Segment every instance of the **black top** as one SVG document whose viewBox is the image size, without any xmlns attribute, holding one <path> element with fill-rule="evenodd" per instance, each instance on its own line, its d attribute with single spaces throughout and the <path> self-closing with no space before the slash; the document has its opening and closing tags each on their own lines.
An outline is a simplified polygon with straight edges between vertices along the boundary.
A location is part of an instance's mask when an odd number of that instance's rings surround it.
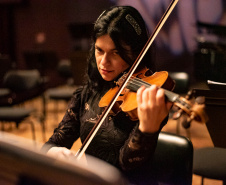
<svg viewBox="0 0 226 185">
<path fill-rule="evenodd" d="M 97 133 L 86 150 L 86 154 L 92 155 L 109 163 L 122 170 L 128 171 L 137 167 L 152 157 L 155 151 L 158 137 L 160 131 L 153 134 L 147 133 L 142 133 L 138 128 L 139 121 L 131 121 L 129 117 L 122 111 L 113 116 L 112 115 L 108 116 L 101 126 Z M 76 90 L 70 102 L 67 110 L 63 118 L 58 127 L 54 131 L 54 133 L 46 143 L 43 148 L 46 150 L 53 146 L 65 147 L 70 149 L 75 141 L 80 137 L 82 142 L 84 141 L 104 109 L 104 108 L 97 107 L 101 97 L 97 92 L 87 93 L 86 87 Z M 167 122 L 168 118 L 167 118 L 162 122 L 162 127 Z"/>
</svg>

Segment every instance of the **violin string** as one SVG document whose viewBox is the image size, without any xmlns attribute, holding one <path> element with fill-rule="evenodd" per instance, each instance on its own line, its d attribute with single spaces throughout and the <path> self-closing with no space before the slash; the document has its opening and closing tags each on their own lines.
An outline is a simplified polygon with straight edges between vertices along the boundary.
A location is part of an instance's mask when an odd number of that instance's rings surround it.
<svg viewBox="0 0 226 185">
<path fill-rule="evenodd" d="M 132 76 L 129 80 L 127 86 L 128 89 L 136 91 L 142 86 L 145 86 L 147 88 L 151 86 L 152 84 L 149 83 L 142 80 L 142 79 Z M 181 104 L 182 104 L 181 100 L 179 99 L 179 95 L 172 92 L 166 89 L 164 89 L 160 87 L 159 88 L 164 90 L 166 96 L 167 96 L 169 100 L 173 102 L 177 102 Z M 183 101 L 183 104 L 187 104 L 187 103 Z M 187 105 L 188 107 L 190 106 L 188 105 Z M 123 76 L 122 78 L 124 78 Z"/>
<path fill-rule="evenodd" d="M 143 85 L 146 87 L 150 87 L 152 84 L 149 83 L 142 80 L 142 79 L 135 77 L 130 81 L 129 82 L 138 86 L 139 84 L 139 87 Z"/>
<path fill-rule="evenodd" d="M 135 89 L 133 90 L 138 90 L 141 86 L 145 86 L 146 88 L 152 85 L 144 81 L 143 80 L 136 77 L 132 77 L 132 79 L 130 79 L 128 83 L 128 87 Z"/>
<path fill-rule="evenodd" d="M 145 87 L 149 87 L 152 85 L 150 83 L 146 82 L 139 78 L 135 77 L 132 76 L 130 80 L 129 81 L 127 86 L 135 88 L 136 90 L 140 88 L 138 87 L 140 87 L 144 85 Z M 123 75 L 122 80 L 124 77 Z"/>
</svg>

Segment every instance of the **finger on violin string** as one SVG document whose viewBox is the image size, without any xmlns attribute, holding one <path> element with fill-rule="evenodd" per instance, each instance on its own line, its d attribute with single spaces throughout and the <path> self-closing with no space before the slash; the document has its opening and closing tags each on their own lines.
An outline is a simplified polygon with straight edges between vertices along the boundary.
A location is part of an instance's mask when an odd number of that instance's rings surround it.
<svg viewBox="0 0 226 185">
<path fill-rule="evenodd" d="M 146 101 L 151 101 L 153 104 L 156 100 L 156 95 L 158 90 L 156 85 L 154 85 L 146 89 L 146 95 L 145 93 L 144 98 L 146 98 Z"/>
<path fill-rule="evenodd" d="M 142 102 L 142 97 L 143 91 L 146 89 L 144 88 L 146 87 L 142 86 L 138 89 L 137 94 L 137 100 L 138 104 L 141 104 Z"/>
<path fill-rule="evenodd" d="M 160 103 L 165 103 L 165 93 L 163 89 L 158 89 L 156 93 L 156 98 L 159 102 Z"/>
<path fill-rule="evenodd" d="M 156 89 L 156 90 L 160 88 L 154 84 L 149 86 L 148 87 L 144 85 L 140 85 L 140 86 L 139 90 L 141 88 L 148 89 L 152 89 L 152 90 Z"/>
<path fill-rule="evenodd" d="M 159 87 L 156 85 L 154 84 L 149 87 L 149 88 L 157 92 L 158 89 L 159 91 Z"/>
<path fill-rule="evenodd" d="M 155 97 L 159 89 L 156 85 L 153 85 L 146 89 L 148 92 L 150 97 Z"/>
<path fill-rule="evenodd" d="M 156 101 L 155 98 L 157 90 L 156 87 L 148 88 L 143 87 L 140 92 L 139 97 L 139 99 L 141 103 L 146 103 L 144 104 L 149 103 L 147 104 L 151 103 L 154 103 Z"/>
</svg>

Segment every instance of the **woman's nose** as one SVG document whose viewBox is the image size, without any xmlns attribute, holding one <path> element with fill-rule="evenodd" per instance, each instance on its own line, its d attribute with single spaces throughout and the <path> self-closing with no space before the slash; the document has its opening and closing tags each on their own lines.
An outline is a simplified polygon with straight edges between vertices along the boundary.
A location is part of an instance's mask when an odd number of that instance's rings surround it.
<svg viewBox="0 0 226 185">
<path fill-rule="evenodd" d="M 107 53 L 104 53 L 104 54 L 101 60 L 101 64 L 104 65 L 105 65 L 109 63 L 109 57 Z"/>
</svg>

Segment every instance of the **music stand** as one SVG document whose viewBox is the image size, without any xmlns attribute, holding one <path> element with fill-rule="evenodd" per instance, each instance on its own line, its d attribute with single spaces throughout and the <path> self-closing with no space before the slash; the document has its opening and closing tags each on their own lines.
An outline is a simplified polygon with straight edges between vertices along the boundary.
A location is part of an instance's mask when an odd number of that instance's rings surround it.
<svg viewBox="0 0 226 185">
<path fill-rule="evenodd" d="M 126 181 L 118 170 L 112 166 L 98 159 L 89 156 L 89 165 L 83 161 L 77 161 L 74 157 L 74 160 L 58 160 L 42 153 L 31 143 L 24 139 L 2 132 L 0 132 L 0 184 L 25 185 L 33 184 L 34 185 L 65 185 L 63 184 L 72 185 L 126 185 L 128 181 Z"/>
</svg>

